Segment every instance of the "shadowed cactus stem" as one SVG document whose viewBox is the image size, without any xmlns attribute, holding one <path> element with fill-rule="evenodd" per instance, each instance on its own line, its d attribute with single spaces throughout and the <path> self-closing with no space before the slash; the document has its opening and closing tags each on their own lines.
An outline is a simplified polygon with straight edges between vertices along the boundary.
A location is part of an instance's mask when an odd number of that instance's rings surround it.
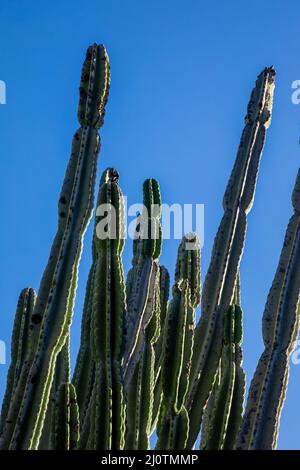
<svg viewBox="0 0 300 470">
<path fill-rule="evenodd" d="M 237 449 L 271 449 L 276 447 L 278 435 L 280 416 L 284 401 L 288 382 L 290 355 L 294 348 L 299 328 L 300 264 L 300 171 L 299 169 L 292 199 L 294 213 L 289 222 L 277 270 L 268 297 L 263 316 L 262 325 L 263 338 L 265 347 L 252 380 L 248 396 L 247 404 L 241 430 L 237 444 Z"/>
</svg>

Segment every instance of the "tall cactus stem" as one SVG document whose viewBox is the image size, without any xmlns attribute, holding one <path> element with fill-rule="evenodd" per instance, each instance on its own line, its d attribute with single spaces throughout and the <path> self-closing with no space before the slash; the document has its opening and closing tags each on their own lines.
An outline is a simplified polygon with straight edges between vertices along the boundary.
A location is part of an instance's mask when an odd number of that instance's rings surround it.
<svg viewBox="0 0 300 470">
<path fill-rule="evenodd" d="M 222 330 L 224 316 L 233 300 L 236 279 L 243 250 L 246 228 L 246 217 L 252 206 L 254 197 L 257 175 L 267 129 L 270 125 L 274 85 L 275 70 L 271 67 L 264 69 L 258 77 L 249 102 L 245 121 L 245 125 L 236 159 L 223 200 L 224 214 L 215 239 L 211 260 L 204 284 L 202 300 L 202 314 L 196 329 L 190 383 L 186 404 L 190 419 L 190 429 L 188 443 L 188 448 L 192 448 L 199 433 L 204 408 L 214 383 L 221 353 L 222 345 Z"/>
</svg>

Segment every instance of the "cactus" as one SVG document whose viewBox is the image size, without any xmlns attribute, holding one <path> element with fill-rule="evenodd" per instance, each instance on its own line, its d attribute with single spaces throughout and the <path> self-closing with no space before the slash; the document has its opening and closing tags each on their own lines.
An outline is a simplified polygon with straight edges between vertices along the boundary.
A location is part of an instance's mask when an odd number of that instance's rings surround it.
<svg viewBox="0 0 300 470">
<path fill-rule="evenodd" d="M 241 366 L 242 356 L 240 347 L 242 340 L 242 310 L 238 304 L 233 304 L 229 309 L 224 319 L 225 321 L 222 352 L 216 383 L 215 382 L 211 403 L 208 403 L 208 407 L 205 425 L 202 429 L 201 442 L 201 449 L 214 450 L 233 449 L 242 419 L 244 393 L 245 385 L 245 375 Z"/>
<path fill-rule="evenodd" d="M 154 391 L 152 415 L 152 424 L 150 434 L 152 434 L 156 427 L 159 416 L 162 399 L 162 372 L 161 372 L 163 357 L 163 341 L 166 334 L 167 323 L 166 318 L 168 304 L 170 281 L 170 277 L 168 271 L 164 266 L 160 266 L 159 276 L 160 292 L 160 334 L 157 341 L 154 346 L 155 354 L 154 381 Z"/>
<path fill-rule="evenodd" d="M 8 415 L 13 394 L 14 394 L 17 388 L 23 366 L 25 362 L 29 361 L 32 356 L 33 347 L 32 338 L 32 326 L 35 324 L 32 321 L 32 315 L 36 299 L 36 294 L 33 288 L 24 288 L 20 294 L 18 301 L 13 330 L 11 345 L 11 362 L 7 377 L 7 385 L 5 395 L 3 401 L 1 413 L 0 432 L 2 434 L 6 420 L 16 419 L 16 415 Z M 36 328 L 40 327 L 38 323 L 35 327 Z"/>
<path fill-rule="evenodd" d="M 59 388 L 56 395 L 55 406 L 54 419 L 53 448 L 57 450 L 71 450 L 75 449 L 79 438 L 79 413 L 76 395 L 76 391 L 73 385 L 69 383 L 62 383 Z"/>
<path fill-rule="evenodd" d="M 163 347 L 162 379 L 163 391 L 162 411 L 159 420 L 157 449 L 184 449 L 187 441 L 189 425 L 188 415 L 184 405 L 189 383 L 189 379 L 194 337 L 195 315 L 195 309 L 200 301 L 200 258 L 199 243 L 196 236 L 191 235 L 184 237 L 179 247 L 178 252 L 172 300 L 168 308 L 166 323 L 165 339 Z"/>
<path fill-rule="evenodd" d="M 53 379 L 57 356 L 63 346 L 70 327 L 77 283 L 78 267 L 81 254 L 83 237 L 92 214 L 97 157 L 100 149 L 98 130 L 103 122 L 104 110 L 107 99 L 109 86 L 109 67 L 107 55 L 104 47 L 95 44 L 88 49 L 82 73 L 78 116 L 81 126 L 74 136 L 71 155 L 58 205 L 58 230 L 53 243 L 48 263 L 41 282 L 33 315 L 35 321 L 42 324 L 32 341 L 36 346 L 34 357 L 26 371 L 27 375 L 23 390 L 17 391 L 11 403 L 12 412 L 19 417 L 17 422 L 6 421 L 0 442 L 0 448 L 21 449 L 36 449 L 39 443 Z"/>
<path fill-rule="evenodd" d="M 153 179 L 149 179 L 144 182 L 143 189 L 143 196 L 144 210 L 137 225 L 137 238 L 134 244 L 134 250 L 133 265 L 132 269 L 129 273 L 127 284 L 127 337 L 123 368 L 124 372 L 125 389 L 127 389 L 130 383 L 136 367 L 139 361 L 143 351 L 145 330 L 151 319 L 153 312 L 154 298 L 155 300 L 154 292 L 159 270 L 158 261 L 161 252 L 162 242 L 162 233 L 160 224 L 161 210 L 161 198 L 159 185 L 157 181 Z"/>
<path fill-rule="evenodd" d="M 226 189 L 223 202 L 224 214 L 215 239 L 210 265 L 204 282 L 201 308 L 202 314 L 196 329 L 190 383 L 186 404 L 190 419 L 190 427 L 188 443 L 188 448 L 192 448 L 200 429 L 203 411 L 215 380 L 222 347 L 222 332 L 224 316 L 233 298 L 235 284 L 243 249 L 246 229 L 246 216 L 252 207 L 259 164 L 267 129 L 270 124 L 274 85 L 274 68 L 265 68 L 258 77 L 248 105 L 245 128 L 244 128 L 235 164 Z"/>
<path fill-rule="evenodd" d="M 237 444 L 237 449 L 274 449 L 277 442 L 280 416 L 286 393 L 289 370 L 289 359 L 297 338 L 299 326 L 300 267 L 299 259 L 300 254 L 300 171 L 299 169 L 292 197 L 294 213 L 289 222 L 277 270 L 268 297 L 263 316 L 262 326 L 265 349 L 261 356 L 250 387 L 245 414 Z"/>
<path fill-rule="evenodd" d="M 214 244 L 210 265 L 206 276 L 201 303 L 201 317 L 195 329 L 196 309 L 200 302 L 200 256 L 199 241 L 195 235 L 186 235 L 179 246 L 171 301 L 169 302 L 169 275 L 167 269 L 159 265 L 162 243 L 160 186 L 155 179 L 146 179 L 143 188 L 144 209 L 137 222 L 136 237 L 133 244 L 133 262 L 125 284 L 122 261 L 125 233 L 123 197 L 117 171 L 111 168 L 104 171 L 100 183 L 92 247 L 92 263 L 87 283 L 82 319 L 81 343 L 71 384 L 69 351 L 70 331 L 84 234 L 92 215 L 97 161 L 100 145 L 98 130 L 102 126 L 108 94 L 110 77 L 108 58 L 104 47 L 95 44 L 88 49 L 82 72 L 78 113 L 79 128 L 73 139 L 71 156 L 58 205 L 58 228 L 37 297 L 32 289 L 23 289 L 19 299 L 12 337 L 11 360 L 0 420 L 0 449 L 92 449 L 96 450 L 149 449 L 151 433 L 157 432 L 157 450 L 192 449 L 201 428 L 201 449 L 270 449 L 276 447 L 280 415 L 284 401 L 288 379 L 288 360 L 296 339 L 299 323 L 300 261 L 300 169 L 292 198 L 294 213 L 289 223 L 277 271 L 268 298 L 263 318 L 263 335 L 265 347 L 250 387 L 246 409 L 242 417 L 245 381 L 242 365 L 242 318 L 239 271 L 246 230 L 246 219 L 253 203 L 258 169 L 267 129 L 270 124 L 275 71 L 267 67 L 258 77 L 249 102 L 245 126 L 234 167 L 223 200 L 224 213 Z"/>
<path fill-rule="evenodd" d="M 144 182 L 143 189 L 143 196 L 144 212 L 137 225 L 138 237 L 134 242 L 133 266 L 127 278 L 127 291 L 128 295 L 127 316 L 128 344 L 125 352 L 124 367 L 124 376 L 127 405 L 127 426 L 126 449 L 148 449 L 152 427 L 155 381 L 155 346 L 160 334 L 160 299 L 161 295 L 160 286 L 160 269 L 158 264 L 162 243 L 162 232 L 160 224 L 161 208 L 161 198 L 159 184 L 155 179 L 149 179 Z M 152 266 L 144 281 L 141 275 L 144 271 L 145 266 Z M 146 290 L 146 295 L 142 294 L 143 303 L 139 305 L 141 287 Z"/>
<path fill-rule="evenodd" d="M 126 308 L 125 285 L 121 255 L 123 250 L 125 237 L 124 228 L 124 201 L 118 182 L 118 173 L 113 169 L 109 169 L 104 172 L 101 181 L 97 206 L 95 247 L 97 251 L 97 257 L 95 266 L 92 313 L 92 353 L 95 364 L 95 406 L 93 419 L 95 420 L 95 449 L 122 449 L 124 445 L 125 421 L 125 408 L 121 369 L 121 362 L 124 340 L 125 308 Z M 100 227 L 106 217 L 98 212 L 103 204 L 111 206 L 111 218 L 107 225 L 108 231 L 100 235 Z"/>
<path fill-rule="evenodd" d="M 84 424 L 92 393 L 93 385 L 95 377 L 95 364 L 92 356 L 91 339 L 91 329 L 94 286 L 96 261 L 97 257 L 97 251 L 95 245 L 95 239 L 96 235 L 94 230 L 93 246 L 92 253 L 92 264 L 87 281 L 85 297 L 81 328 L 81 341 L 72 382 L 77 392 L 77 400 L 79 408 L 80 420 L 81 428 Z"/>
</svg>

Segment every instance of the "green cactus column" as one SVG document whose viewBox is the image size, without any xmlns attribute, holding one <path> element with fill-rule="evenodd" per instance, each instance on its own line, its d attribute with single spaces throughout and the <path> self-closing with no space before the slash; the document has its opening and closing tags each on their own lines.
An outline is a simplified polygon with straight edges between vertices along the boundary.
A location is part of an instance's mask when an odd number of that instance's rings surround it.
<svg viewBox="0 0 300 470">
<path fill-rule="evenodd" d="M 74 450 L 77 444 L 79 437 L 79 411 L 77 402 L 76 391 L 73 385 L 69 383 L 62 383 L 59 388 L 56 395 L 54 417 L 54 428 L 52 448 L 56 450 Z"/>
<path fill-rule="evenodd" d="M 155 379 L 155 345 L 159 337 L 160 327 L 160 272 L 158 261 L 161 252 L 162 240 L 162 232 L 160 223 L 161 211 L 161 196 L 158 182 L 153 179 L 149 179 L 144 182 L 143 189 L 143 200 L 144 208 L 139 227 L 139 238 L 134 241 L 134 248 L 133 267 L 127 278 L 128 306 L 127 328 L 128 332 L 124 363 L 124 369 L 127 409 L 127 420 L 126 449 L 149 449 L 152 426 Z"/>
<path fill-rule="evenodd" d="M 229 309 L 225 317 L 222 354 L 217 378 L 212 395 L 209 400 L 208 407 L 204 414 L 209 414 L 209 417 L 204 417 L 201 435 L 201 449 L 210 450 L 228 450 L 234 448 L 236 438 L 238 433 L 242 418 L 245 383 L 245 375 L 241 366 L 242 358 L 241 346 L 242 340 L 242 311 L 239 305 L 233 304 Z"/>
<path fill-rule="evenodd" d="M 94 282 L 92 320 L 92 348 L 95 365 L 95 389 L 94 412 L 91 417 L 94 421 L 94 446 L 95 450 L 110 449 L 122 449 L 124 445 L 125 421 L 125 404 L 121 371 L 121 364 L 124 338 L 125 312 L 126 306 L 125 285 L 121 255 L 123 250 L 125 237 L 124 214 L 124 201 L 118 182 L 118 173 L 113 169 L 107 169 L 102 176 L 97 206 L 95 247 L 97 251 Z"/>
<path fill-rule="evenodd" d="M 170 283 L 170 278 L 168 270 L 164 266 L 160 266 L 159 274 L 160 294 L 160 334 L 158 339 L 154 346 L 155 356 L 154 381 L 154 395 L 153 402 L 151 434 L 153 433 L 156 427 L 159 416 L 163 393 L 162 392 L 162 373 L 161 371 L 163 359 L 163 343 L 166 333 L 168 325 L 166 320 L 168 304 Z"/>
<path fill-rule="evenodd" d="M 102 124 L 108 95 L 110 75 L 108 58 L 104 46 L 94 44 L 88 50 L 82 72 L 78 116 L 81 127 L 75 134 L 73 139 L 71 155 L 58 205 L 58 229 L 52 247 L 48 263 L 41 282 L 34 311 L 35 321 L 41 324 L 39 334 L 33 340 L 36 345 L 35 354 L 29 368 L 22 396 L 12 397 L 11 409 L 15 409 L 19 419 L 6 424 L 0 443 L 0 448 L 21 449 L 37 449 L 42 431 L 54 374 L 57 356 L 62 348 L 69 333 L 77 284 L 78 268 L 81 255 L 83 238 L 93 210 L 97 159 L 100 147 L 98 131 Z"/>
<path fill-rule="evenodd" d="M 188 414 L 184 405 L 188 389 L 194 338 L 195 316 L 195 309 L 200 301 L 200 256 L 199 243 L 195 235 L 184 236 L 179 248 L 175 276 L 175 282 L 172 292 L 172 299 L 169 305 L 166 320 L 167 325 L 163 348 L 162 378 L 163 398 L 160 416 L 158 424 L 158 433 L 157 449 L 165 450 L 176 449 L 185 449 L 188 436 L 189 424 Z"/>
<path fill-rule="evenodd" d="M 7 377 L 7 384 L 2 406 L 0 428 L 0 435 L 2 435 L 6 422 L 11 420 L 15 421 L 16 417 L 15 409 L 9 413 L 12 398 L 21 385 L 24 380 L 22 377 L 22 370 L 25 364 L 31 361 L 34 344 L 32 341 L 33 331 L 34 327 L 39 329 L 39 324 L 35 324 L 32 316 L 36 299 L 36 294 L 33 288 L 26 288 L 21 291 L 18 301 L 14 323 L 11 344 L 11 361 Z"/>
<path fill-rule="evenodd" d="M 280 416 L 286 393 L 289 371 L 289 359 L 297 338 L 299 326 L 300 265 L 300 171 L 299 169 L 292 199 L 294 213 L 289 222 L 277 270 L 268 297 L 262 321 L 262 329 L 265 348 L 262 354 L 250 386 L 246 408 L 236 449 L 258 449 L 267 450 L 276 448 Z"/>
<path fill-rule="evenodd" d="M 139 227 L 140 231 L 137 239 L 134 243 L 134 253 L 132 270 L 128 273 L 127 284 L 127 290 L 128 294 L 127 303 L 127 333 L 126 346 L 123 363 L 124 383 L 126 389 L 128 388 L 136 367 L 141 357 L 143 350 L 145 338 L 145 330 L 151 319 L 154 311 L 155 289 L 159 272 L 159 267 L 158 260 L 161 253 L 162 243 L 162 232 L 160 223 L 161 211 L 161 196 L 158 182 L 154 179 L 149 179 L 144 182 L 143 189 L 143 200 L 144 210 L 140 220 Z"/>
<path fill-rule="evenodd" d="M 72 382 L 77 392 L 77 398 L 80 416 L 80 426 L 83 428 L 90 401 L 95 377 L 95 364 L 92 356 L 91 343 L 92 332 L 91 328 L 94 288 L 95 272 L 97 255 L 97 251 L 95 247 L 95 242 L 93 239 L 93 244 L 92 257 L 93 259 L 88 278 L 83 311 L 81 329 L 81 339 L 79 352 L 77 357 L 75 369 Z"/>
<path fill-rule="evenodd" d="M 223 336 L 222 332 L 224 316 L 232 302 L 235 284 L 244 245 L 247 215 L 252 206 L 259 164 L 267 129 L 270 125 L 275 73 L 273 68 L 265 68 L 258 77 L 250 99 L 247 111 L 246 121 L 236 159 L 223 200 L 224 212 L 214 243 L 211 260 L 204 284 L 201 308 L 202 312 L 200 320 L 196 328 L 190 383 L 186 404 L 190 420 L 190 429 L 187 447 L 192 448 L 199 433 L 204 408 L 214 383 L 221 353 Z"/>
</svg>

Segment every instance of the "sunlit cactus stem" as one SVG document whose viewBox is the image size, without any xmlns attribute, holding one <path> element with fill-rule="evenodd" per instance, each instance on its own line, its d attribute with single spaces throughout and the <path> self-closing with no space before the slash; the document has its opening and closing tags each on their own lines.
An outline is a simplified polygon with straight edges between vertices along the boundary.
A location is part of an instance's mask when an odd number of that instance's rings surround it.
<svg viewBox="0 0 300 470">
<path fill-rule="evenodd" d="M 13 330 L 11 344 L 11 361 L 7 377 L 7 384 L 2 406 L 0 428 L 0 435 L 1 435 L 5 427 L 6 420 L 15 422 L 16 416 L 15 410 L 10 410 L 11 401 L 19 383 L 19 388 L 23 380 L 22 375 L 22 370 L 25 364 L 30 364 L 34 345 L 32 342 L 32 332 L 34 328 L 39 328 L 39 325 L 35 325 L 34 320 L 32 316 L 36 299 L 36 294 L 33 288 L 26 288 L 21 291 L 18 301 Z"/>
<path fill-rule="evenodd" d="M 78 269 L 82 248 L 83 238 L 92 214 L 94 202 L 94 191 L 98 153 L 100 148 L 98 130 L 102 123 L 108 95 L 110 76 L 108 58 L 104 46 L 95 44 L 88 48 L 82 74 L 78 115 L 81 126 L 73 137 L 71 156 L 64 181 L 58 205 L 58 229 L 51 250 L 50 257 L 42 278 L 33 315 L 40 328 L 37 334 L 34 334 L 35 353 L 22 390 L 18 390 L 18 395 L 12 397 L 11 408 L 17 410 L 18 418 L 17 422 L 6 423 L 0 442 L 0 448 L 19 449 L 37 449 L 39 444 L 52 386 L 57 356 L 64 345 L 70 328 L 77 285 Z"/>
<path fill-rule="evenodd" d="M 174 449 L 184 449 L 188 438 L 189 420 L 184 404 L 188 389 L 194 338 L 195 316 L 195 309 L 200 301 L 200 255 L 199 242 L 195 234 L 184 237 L 179 247 L 175 275 L 175 282 L 172 292 L 172 299 L 168 307 L 166 321 L 165 338 L 163 346 L 162 379 L 163 397 L 160 416 L 158 424 L 158 436 L 157 449 L 167 450 Z"/>
<path fill-rule="evenodd" d="M 237 449 L 257 449 L 268 450 L 276 448 L 279 428 L 280 417 L 287 389 L 289 370 L 289 361 L 290 355 L 294 348 L 298 333 L 299 325 L 300 268 L 300 169 L 297 177 L 292 199 L 294 213 L 289 222 L 276 273 L 268 297 L 263 317 L 262 326 L 264 344 L 265 348 L 262 354 L 250 386 L 247 403 L 242 425 L 237 444 Z"/>
<path fill-rule="evenodd" d="M 187 447 L 192 449 L 200 430 L 203 411 L 215 380 L 222 347 L 222 332 L 224 317 L 233 299 L 235 285 L 243 249 L 246 230 L 246 217 L 252 206 L 253 202 L 260 159 L 265 139 L 266 131 L 270 124 L 274 86 L 274 68 L 265 68 L 258 77 L 249 102 L 244 128 L 234 167 L 229 180 L 223 200 L 224 214 L 214 242 L 211 260 L 204 284 L 201 306 L 201 317 L 195 332 L 195 340 L 189 389 L 186 401 L 186 407 L 189 413 L 190 427 Z"/>
<path fill-rule="evenodd" d="M 110 168 L 105 171 L 102 177 L 99 192 L 95 222 L 96 226 L 95 248 L 97 252 L 94 280 L 92 318 L 92 352 L 95 365 L 95 389 L 94 412 L 92 416 L 94 423 L 94 450 L 111 449 L 117 450 L 124 448 L 125 430 L 125 403 L 121 370 L 121 363 L 124 344 L 124 331 L 126 308 L 125 283 L 121 256 L 123 251 L 125 235 L 124 216 L 124 201 L 118 182 L 119 176 L 115 169 Z"/>
<path fill-rule="evenodd" d="M 128 274 L 127 283 L 127 335 L 126 348 L 124 354 L 123 368 L 125 389 L 129 387 L 134 372 L 143 352 L 145 331 L 154 311 L 153 307 L 155 297 L 154 293 L 156 285 L 158 281 L 159 271 L 158 259 L 161 253 L 162 243 L 162 231 L 160 223 L 161 213 L 161 197 L 159 183 L 154 179 L 149 179 L 144 182 L 143 189 L 143 202 L 144 210 L 139 220 L 138 226 L 139 230 L 134 245 L 133 267 Z"/>
<path fill-rule="evenodd" d="M 124 363 L 125 367 L 124 371 L 127 406 L 127 422 L 126 449 L 141 449 L 145 450 L 149 448 L 152 428 L 155 380 L 155 346 L 160 334 L 160 301 L 161 297 L 160 282 L 160 272 L 158 261 L 161 252 L 162 240 L 162 232 L 160 224 L 161 210 L 161 196 L 158 182 L 153 179 L 149 179 L 144 182 L 143 189 L 143 195 L 144 211 L 140 220 L 140 227 L 139 238 L 134 241 L 134 250 L 133 265 L 127 280 L 128 304 L 128 314 L 127 321 L 128 341 L 125 353 Z"/>
<path fill-rule="evenodd" d="M 167 326 L 166 318 L 168 305 L 170 281 L 169 271 L 164 266 L 160 266 L 159 274 L 160 294 L 160 334 L 158 339 L 154 346 L 155 353 L 154 386 L 154 392 L 152 416 L 152 421 L 151 434 L 153 433 L 157 425 L 162 399 L 162 371 L 161 373 L 163 358 L 163 343 L 166 332 Z"/>
<path fill-rule="evenodd" d="M 225 320 L 222 351 L 217 378 L 212 394 L 207 405 L 208 409 L 204 412 L 210 416 L 204 417 L 201 435 L 201 449 L 214 450 L 234 449 L 235 441 L 238 433 L 242 418 L 244 393 L 245 387 L 245 375 L 241 367 L 242 355 L 241 351 L 242 333 L 242 311 L 239 305 L 233 304 L 229 309 L 224 319 Z"/>
<path fill-rule="evenodd" d="M 52 448 L 56 450 L 75 450 L 79 438 L 79 413 L 76 394 L 76 391 L 73 385 L 69 383 L 65 383 L 60 385 L 56 395 L 54 417 L 54 427 Z"/>
<path fill-rule="evenodd" d="M 92 339 L 92 333 L 91 328 L 93 304 L 94 287 L 97 252 L 95 245 L 95 238 L 96 234 L 94 229 L 94 238 L 92 243 L 93 247 L 92 252 L 92 263 L 87 281 L 84 305 L 82 317 L 81 330 L 81 337 L 80 348 L 78 353 L 72 382 L 77 392 L 77 400 L 79 408 L 80 418 L 80 426 L 83 427 L 90 402 L 95 378 L 95 364 L 92 355 L 91 343 Z"/>
</svg>

